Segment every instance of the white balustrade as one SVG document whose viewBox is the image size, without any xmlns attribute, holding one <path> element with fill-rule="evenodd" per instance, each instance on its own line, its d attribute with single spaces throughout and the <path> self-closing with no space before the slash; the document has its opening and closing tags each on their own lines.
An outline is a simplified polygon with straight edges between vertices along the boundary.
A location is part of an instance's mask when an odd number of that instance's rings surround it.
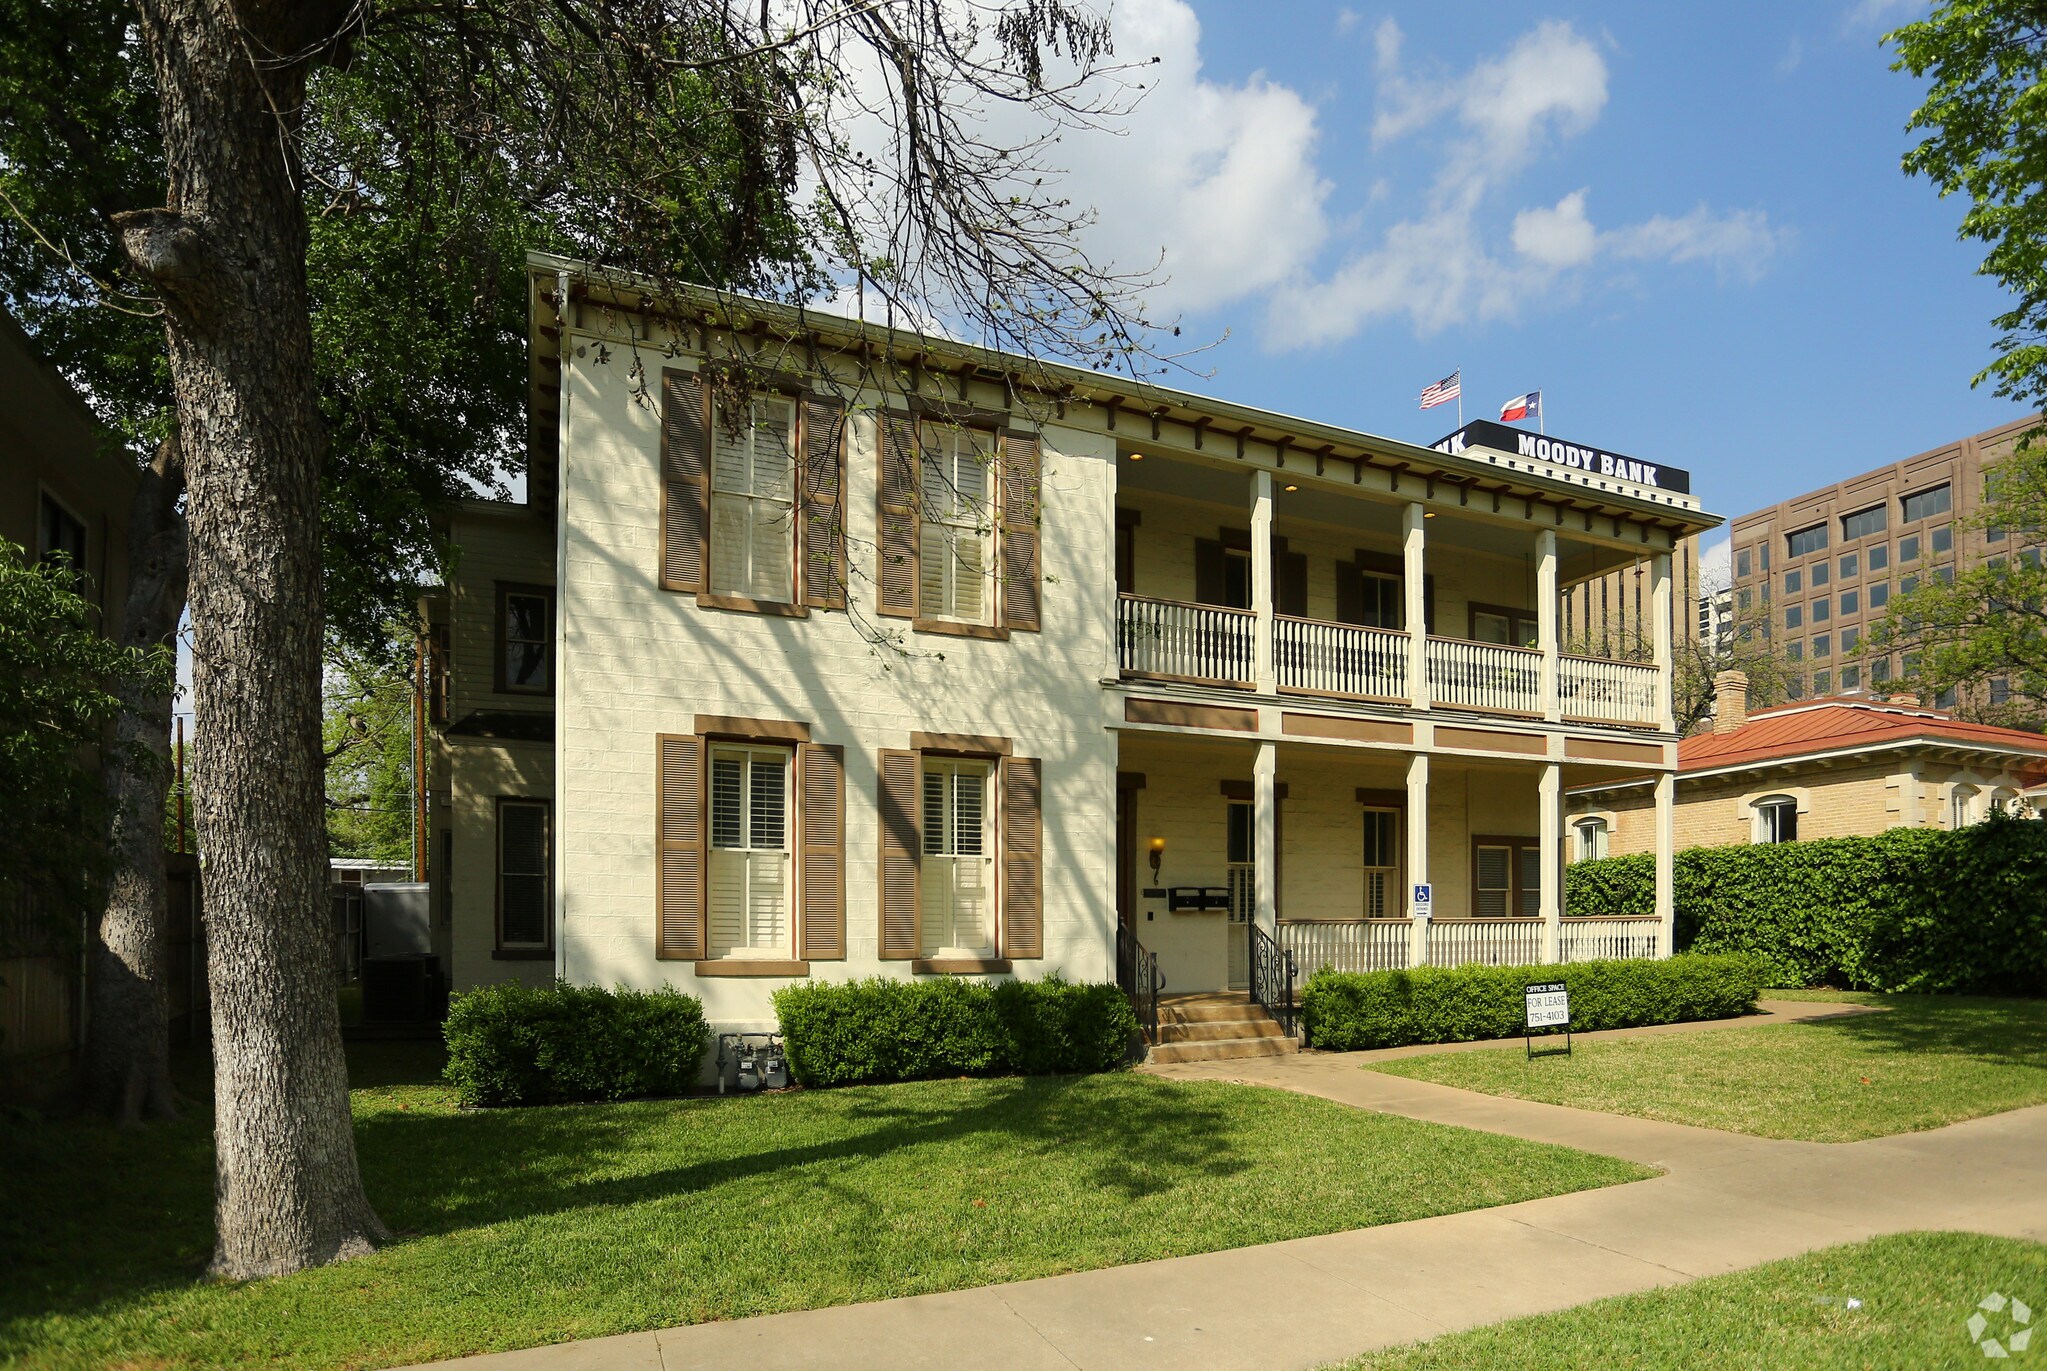
<svg viewBox="0 0 2047 1371">
<path fill-rule="evenodd" d="M 1303 980 L 1325 966 L 1341 972 L 1364 972 L 1404 968 L 1408 965 L 1411 922 L 1401 919 L 1322 920 L 1282 922 L 1278 925 L 1280 946 L 1294 952 L 1298 972 Z"/>
<path fill-rule="evenodd" d="M 1607 959 L 1652 959 L 1661 956 L 1661 922 L 1653 916 L 1607 918 L 1564 918 L 1559 929 L 1559 961 L 1574 962 Z"/>
<path fill-rule="evenodd" d="M 1253 645 L 1257 618 L 1249 611 L 1124 595 L 1118 602 L 1118 644 L 1120 669 L 1145 675 L 1249 686 L 1253 675 Z"/>
<path fill-rule="evenodd" d="M 1653 727 L 1662 722 L 1660 673 L 1654 665 L 1564 655 L 1558 659 L 1558 693 L 1562 713 L 1568 717 Z"/>
<path fill-rule="evenodd" d="M 1542 713 L 1542 655 L 1540 651 L 1497 644 L 1431 637 L 1427 641 L 1428 686 L 1431 701 L 1439 705 L 1532 714 Z"/>
<path fill-rule="evenodd" d="M 1275 660 L 1280 687 L 1341 695 L 1406 700 L 1409 635 L 1399 632 L 1281 615 L 1275 619 Z"/>
<path fill-rule="evenodd" d="M 1514 966 L 1536 964 L 1542 961 L 1543 921 L 1539 918 L 1477 918 L 1469 919 L 1434 919 L 1428 925 L 1426 957 L 1429 966 L 1448 967 L 1470 964 Z"/>
</svg>

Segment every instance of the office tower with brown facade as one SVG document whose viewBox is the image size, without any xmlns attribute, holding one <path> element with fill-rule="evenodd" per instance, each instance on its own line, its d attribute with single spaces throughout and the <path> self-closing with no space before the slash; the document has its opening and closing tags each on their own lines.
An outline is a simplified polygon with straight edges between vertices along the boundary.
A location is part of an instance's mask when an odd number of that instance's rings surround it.
<svg viewBox="0 0 2047 1371">
<path fill-rule="evenodd" d="M 2028 417 L 1855 476 L 1736 519 L 1731 525 L 1733 589 L 1737 616 L 1768 605 L 1773 633 L 1789 668 L 1787 694 L 1793 699 L 1863 692 L 1880 693 L 1911 670 L 1901 655 L 1869 656 L 1863 640 L 1886 612 L 1892 596 L 1928 577 L 1942 578 L 2004 556 L 2040 557 L 2039 536 L 1965 526 L 1985 503 L 1996 466 L 2038 420 Z M 2001 704 L 1999 683 L 1991 682 L 1988 703 Z M 1945 708 L 1956 703 L 1949 692 L 1936 702 Z"/>
</svg>

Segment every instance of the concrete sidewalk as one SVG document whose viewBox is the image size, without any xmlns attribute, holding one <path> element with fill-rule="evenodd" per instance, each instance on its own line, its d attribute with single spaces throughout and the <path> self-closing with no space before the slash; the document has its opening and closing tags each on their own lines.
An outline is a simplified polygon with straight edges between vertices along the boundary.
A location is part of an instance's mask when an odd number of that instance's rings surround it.
<svg viewBox="0 0 2047 1371">
<path fill-rule="evenodd" d="M 478 1371 L 581 1371 L 585 1368 L 875 1368 L 1314 1367 L 1380 1347 L 1796 1255 L 1814 1248 L 1909 1229 L 1960 1229 L 2047 1240 L 2047 1196 L 2037 1182 L 2047 1148 L 2047 1105 L 1926 1132 L 1846 1144 L 1788 1142 L 1487 1096 L 1361 1070 L 1363 1054 L 1310 1055 L 1178 1065 L 1160 1074 L 1271 1085 L 1409 1117 L 1551 1142 L 1656 1165 L 1667 1174 L 1632 1184 L 1394 1225 L 979 1289 L 664 1330 L 449 1362 Z"/>
</svg>

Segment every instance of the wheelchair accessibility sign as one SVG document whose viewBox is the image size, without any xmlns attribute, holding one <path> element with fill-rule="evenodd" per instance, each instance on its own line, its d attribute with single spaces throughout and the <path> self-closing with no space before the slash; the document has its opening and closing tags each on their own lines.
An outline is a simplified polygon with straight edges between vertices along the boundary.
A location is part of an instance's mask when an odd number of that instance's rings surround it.
<svg viewBox="0 0 2047 1371">
<path fill-rule="evenodd" d="M 1411 904 L 1413 917 L 1425 919 L 1430 918 L 1432 907 L 1432 883 L 1417 883 L 1412 886 Z"/>
</svg>

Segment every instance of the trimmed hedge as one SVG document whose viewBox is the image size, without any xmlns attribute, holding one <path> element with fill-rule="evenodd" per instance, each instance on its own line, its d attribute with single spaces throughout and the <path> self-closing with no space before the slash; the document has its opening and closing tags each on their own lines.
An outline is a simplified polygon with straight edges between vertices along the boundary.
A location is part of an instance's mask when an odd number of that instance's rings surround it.
<svg viewBox="0 0 2047 1371">
<path fill-rule="evenodd" d="M 1749 952 L 1766 959 L 1776 985 L 1829 985 L 1882 990 L 2047 995 L 2047 823 L 1997 815 L 1961 830 L 1895 829 L 1871 836 L 1681 850 L 1674 857 L 1676 947 L 1697 952 Z M 1653 859 L 1645 854 L 1570 864 L 1565 872 L 1565 907 L 1573 915 L 1645 914 L 1653 910 Z"/>
<path fill-rule="evenodd" d="M 1138 1025 L 1124 992 L 1113 984 L 1071 984 L 1054 975 L 1038 982 L 1008 981 L 991 985 L 946 977 L 917 981 L 886 978 L 784 987 L 772 996 L 793 1077 L 805 1085 L 833 1085 L 979 1075 L 1101 1072 L 1125 1065 Z"/>
<path fill-rule="evenodd" d="M 1590 1031 L 1735 1016 L 1753 1011 L 1760 991 L 1769 983 L 1766 964 L 1750 955 L 1690 955 L 1659 959 L 1593 961 L 1558 965 L 1427 967 L 1366 973 L 1319 971 L 1302 987 L 1302 1007 L 1308 1045 L 1329 1050 L 1358 1050 L 1428 1043 L 1474 1041 L 1520 1036 L 1525 1030 L 1525 987 L 1532 983 L 1563 982 L 1569 990 L 1572 1030 Z"/>
<path fill-rule="evenodd" d="M 444 1025 L 448 1054 L 445 1076 L 467 1105 L 538 1104 L 686 1093 L 695 1086 L 709 1035 L 699 1001 L 669 988 L 648 992 L 557 984 L 541 989 L 510 983 L 488 986 L 455 997 Z"/>
</svg>

